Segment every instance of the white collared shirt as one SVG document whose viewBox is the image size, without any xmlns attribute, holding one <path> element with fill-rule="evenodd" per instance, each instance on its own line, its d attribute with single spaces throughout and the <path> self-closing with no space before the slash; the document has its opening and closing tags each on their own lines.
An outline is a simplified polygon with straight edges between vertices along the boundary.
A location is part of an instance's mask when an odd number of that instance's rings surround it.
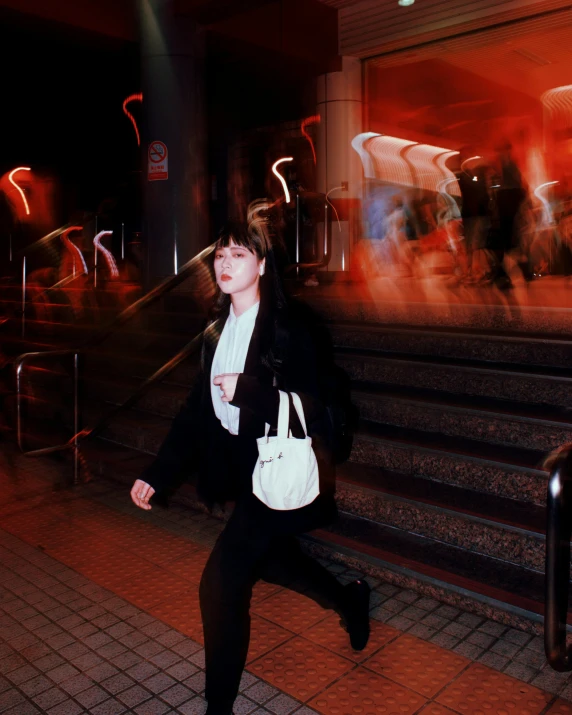
<svg viewBox="0 0 572 715">
<path fill-rule="evenodd" d="M 238 317 L 235 314 L 232 306 L 219 340 L 212 363 L 211 376 L 211 396 L 215 413 L 224 428 L 234 435 L 238 435 L 239 429 L 240 409 L 222 400 L 222 393 L 219 386 L 212 384 L 215 376 L 227 373 L 243 373 L 247 354 L 259 309 L 259 302 L 258 302 Z"/>
</svg>

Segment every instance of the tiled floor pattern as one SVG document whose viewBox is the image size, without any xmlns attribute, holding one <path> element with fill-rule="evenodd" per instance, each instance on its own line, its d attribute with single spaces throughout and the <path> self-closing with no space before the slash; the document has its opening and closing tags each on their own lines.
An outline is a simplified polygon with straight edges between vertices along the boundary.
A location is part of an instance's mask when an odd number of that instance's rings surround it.
<svg viewBox="0 0 572 715">
<path fill-rule="evenodd" d="M 10 463 L 0 460 L 5 497 L 0 510 L 0 714 L 25 715 L 29 713 L 114 715 L 122 713 L 203 715 L 204 660 L 197 586 L 204 562 L 221 526 L 218 520 L 179 506 L 143 513 L 130 506 L 127 490 L 110 484 L 94 484 L 72 490 L 53 491 L 45 486 L 59 476 L 57 464 L 16 458 Z M 515 715 L 572 714 L 572 687 L 569 674 L 556 674 L 545 665 L 541 640 L 388 584 L 374 581 L 372 637 L 364 653 L 353 652 L 336 616 L 302 594 L 263 582 L 257 585 L 253 599 L 252 638 L 248 665 L 235 708 L 235 714 L 334 715 L 412 714 L 437 715 L 494 713 Z M 358 575 L 336 564 L 323 562 L 345 582 Z"/>
</svg>

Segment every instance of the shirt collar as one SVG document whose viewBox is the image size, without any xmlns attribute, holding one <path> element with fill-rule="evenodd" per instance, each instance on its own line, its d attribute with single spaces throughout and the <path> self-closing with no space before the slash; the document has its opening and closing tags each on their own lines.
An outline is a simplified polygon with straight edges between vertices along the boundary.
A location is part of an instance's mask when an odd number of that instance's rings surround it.
<svg viewBox="0 0 572 715">
<path fill-rule="evenodd" d="M 259 301 L 246 311 L 237 317 L 235 314 L 232 304 L 230 306 L 229 319 L 232 324 L 240 325 L 250 323 L 254 323 L 258 314 L 259 310 L 260 303 Z"/>
</svg>

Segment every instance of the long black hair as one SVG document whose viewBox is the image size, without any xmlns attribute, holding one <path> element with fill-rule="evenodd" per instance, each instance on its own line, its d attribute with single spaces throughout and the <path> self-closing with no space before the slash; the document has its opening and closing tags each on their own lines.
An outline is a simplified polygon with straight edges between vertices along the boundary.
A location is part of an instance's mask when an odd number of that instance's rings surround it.
<svg viewBox="0 0 572 715">
<path fill-rule="evenodd" d="M 246 249 L 255 255 L 259 261 L 265 260 L 265 270 L 260 279 L 260 311 L 264 313 L 272 327 L 270 334 L 264 336 L 262 356 L 262 362 L 276 374 L 279 373 L 287 350 L 289 333 L 288 328 L 288 309 L 277 262 L 276 252 L 280 252 L 280 244 L 272 241 L 266 221 L 260 217 L 260 209 L 250 208 L 247 222 L 233 220 L 226 223 L 220 231 L 212 254 L 213 260 L 219 248 L 227 247 L 233 243 Z M 231 300 L 230 295 L 223 293 L 217 286 L 211 310 L 211 321 L 228 315 Z"/>
</svg>

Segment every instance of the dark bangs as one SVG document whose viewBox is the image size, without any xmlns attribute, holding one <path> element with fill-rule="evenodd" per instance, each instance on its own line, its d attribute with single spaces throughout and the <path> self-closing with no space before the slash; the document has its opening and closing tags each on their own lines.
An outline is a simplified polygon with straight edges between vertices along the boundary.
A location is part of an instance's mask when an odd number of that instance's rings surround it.
<svg viewBox="0 0 572 715">
<path fill-rule="evenodd" d="M 231 221 L 226 224 L 219 233 L 215 245 L 215 249 L 226 247 L 233 243 L 246 249 L 255 255 L 261 260 L 266 257 L 268 250 L 267 240 L 255 230 L 243 223 L 236 221 Z"/>
</svg>

